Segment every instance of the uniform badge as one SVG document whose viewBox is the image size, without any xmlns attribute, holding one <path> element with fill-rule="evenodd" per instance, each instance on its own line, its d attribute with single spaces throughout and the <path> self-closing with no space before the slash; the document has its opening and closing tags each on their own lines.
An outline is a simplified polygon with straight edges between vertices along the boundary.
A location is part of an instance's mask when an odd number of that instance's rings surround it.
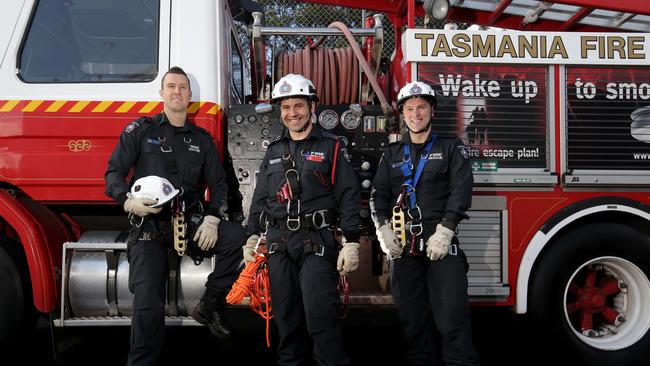
<svg viewBox="0 0 650 366">
<path fill-rule="evenodd" d="M 128 134 L 132 133 L 139 125 L 137 122 L 134 121 L 130 123 L 125 127 L 124 132 Z"/>
<path fill-rule="evenodd" d="M 169 184 L 163 183 L 162 188 L 162 192 L 167 196 L 171 194 L 173 190 L 171 186 Z"/>
<path fill-rule="evenodd" d="M 197 152 L 195 153 L 200 153 L 200 149 L 198 145 L 188 145 L 188 151 Z"/>
<path fill-rule="evenodd" d="M 348 152 L 347 148 L 342 148 L 341 151 L 342 152 L 345 159 L 348 163 L 351 163 L 351 158 L 349 153 Z"/>
<path fill-rule="evenodd" d="M 291 85 L 290 85 L 285 81 L 280 87 L 280 94 L 287 94 L 291 92 Z"/>
<path fill-rule="evenodd" d="M 469 149 L 467 146 L 461 145 L 459 146 L 457 146 L 462 157 L 466 159 L 469 159 Z"/>
<path fill-rule="evenodd" d="M 410 90 L 410 94 L 412 95 L 417 94 L 421 94 L 422 90 L 418 85 L 414 85 Z"/>
</svg>

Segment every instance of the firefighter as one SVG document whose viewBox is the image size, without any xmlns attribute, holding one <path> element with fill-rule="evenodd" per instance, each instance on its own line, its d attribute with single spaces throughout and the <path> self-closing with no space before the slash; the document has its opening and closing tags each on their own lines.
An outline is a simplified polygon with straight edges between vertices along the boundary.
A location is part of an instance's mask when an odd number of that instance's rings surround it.
<svg viewBox="0 0 650 366">
<path fill-rule="evenodd" d="M 254 261 L 253 253 L 260 236 L 265 234 L 269 254 L 268 261 L 273 317 L 279 331 L 279 365 L 295 365 L 310 364 L 310 337 L 313 342 L 313 357 L 319 365 L 348 365 L 349 360 L 343 349 L 341 321 L 337 313 L 340 301 L 337 285 L 340 275 L 346 275 L 358 268 L 359 258 L 360 188 L 344 142 L 315 124 L 315 110 L 318 99 L 312 82 L 301 75 L 289 74 L 278 80 L 272 91 L 272 101 L 280 110 L 280 119 L 284 127 L 281 137 L 269 146 L 260 168 L 248 219 L 247 231 L 251 235 L 243 249 L 245 261 Z M 337 225 L 344 232 L 340 252 L 334 229 Z"/>
<path fill-rule="evenodd" d="M 227 184 L 223 166 L 213 141 L 207 131 L 188 122 L 187 111 L 191 96 L 190 83 L 186 73 L 180 67 L 173 67 L 163 76 L 160 94 L 164 103 L 163 112 L 152 117 L 144 117 L 129 123 L 123 131 L 109 161 L 105 177 L 107 194 L 121 204 L 129 215 L 132 226 L 128 239 L 129 289 L 134 295 L 130 345 L 128 365 L 156 365 L 163 345 L 165 324 L 166 283 L 169 269 L 168 258 L 178 257 L 174 252 L 169 256 L 172 240 L 172 212 L 182 212 L 187 222 L 192 217 L 198 217 L 196 228 L 184 227 L 195 246 L 205 255 L 217 254 L 219 258 L 206 283 L 206 290 L 192 315 L 199 323 L 206 324 L 215 336 L 226 339 L 232 331 L 223 323 L 225 297 L 237 276 L 242 258 L 240 249 L 247 239 L 242 226 L 222 219 L 226 210 Z M 152 200 L 130 194 L 126 178 L 132 168 L 134 180 L 151 175 L 165 178 L 181 192 L 173 202 L 162 207 L 154 207 Z M 202 201 L 206 185 L 211 190 L 210 200 L 204 208 Z"/>
<path fill-rule="evenodd" d="M 401 141 L 389 144 L 384 150 L 372 185 L 370 202 L 372 215 L 381 247 L 390 261 L 391 289 L 403 328 L 407 345 L 406 355 L 413 365 L 436 365 L 440 356 L 447 365 L 478 365 L 479 361 L 472 339 L 466 270 L 467 261 L 455 234 L 459 221 L 468 217 L 465 212 L 471 205 L 473 179 L 468 150 L 458 138 L 439 136 L 432 131 L 431 123 L 436 105 L 436 94 L 430 86 L 421 82 L 412 82 L 403 87 L 398 94 L 397 104 L 408 132 Z"/>
</svg>

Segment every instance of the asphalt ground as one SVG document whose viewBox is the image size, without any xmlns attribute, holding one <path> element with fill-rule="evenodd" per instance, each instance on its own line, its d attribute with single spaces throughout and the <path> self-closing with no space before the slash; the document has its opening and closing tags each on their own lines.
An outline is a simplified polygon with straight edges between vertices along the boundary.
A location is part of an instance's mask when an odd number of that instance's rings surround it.
<svg viewBox="0 0 650 366">
<path fill-rule="evenodd" d="M 17 365 L 125 365 L 128 348 L 129 327 L 77 327 L 55 328 L 53 334 L 46 319 L 41 318 L 34 333 L 19 344 L 4 352 L 0 365 L 12 366 Z M 226 341 L 217 340 L 212 337 L 206 327 L 168 327 L 161 365 L 274 365 L 277 361 L 274 349 L 266 347 L 265 334 L 265 321 L 247 308 L 236 308 L 227 310 L 226 317 L 235 330 L 234 338 Z M 535 332 L 528 328 L 523 318 L 512 313 L 509 309 L 472 307 L 472 316 L 475 344 L 483 365 L 489 366 L 506 365 L 580 365 L 579 360 L 568 361 L 567 355 L 555 355 L 552 349 L 544 349 L 543 342 L 535 338 Z M 344 334 L 347 351 L 354 365 L 407 365 L 404 355 L 404 340 L 394 307 L 375 307 L 371 308 L 350 308 L 344 323 Z M 271 321 L 271 347 L 276 345 L 275 329 Z"/>
</svg>

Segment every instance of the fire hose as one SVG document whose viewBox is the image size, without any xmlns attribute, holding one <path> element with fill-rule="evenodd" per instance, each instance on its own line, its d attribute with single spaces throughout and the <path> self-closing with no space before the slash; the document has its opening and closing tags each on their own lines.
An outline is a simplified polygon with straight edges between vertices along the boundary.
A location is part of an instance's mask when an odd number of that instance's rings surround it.
<svg viewBox="0 0 650 366">
<path fill-rule="evenodd" d="M 330 28 L 337 28 L 343 32 L 351 47 L 331 49 L 317 46 L 322 43 L 322 37 L 313 45 L 308 45 L 294 53 L 282 52 L 276 56 L 275 79 L 279 80 L 282 76 L 292 73 L 301 74 L 313 82 L 321 104 L 346 104 L 357 103 L 359 92 L 357 81 L 359 77 L 359 65 L 363 70 L 378 98 L 384 112 L 387 116 L 391 114 L 390 106 L 376 79 L 376 75 L 366 61 L 358 44 L 346 25 L 340 22 L 334 22 L 329 25 Z"/>
</svg>

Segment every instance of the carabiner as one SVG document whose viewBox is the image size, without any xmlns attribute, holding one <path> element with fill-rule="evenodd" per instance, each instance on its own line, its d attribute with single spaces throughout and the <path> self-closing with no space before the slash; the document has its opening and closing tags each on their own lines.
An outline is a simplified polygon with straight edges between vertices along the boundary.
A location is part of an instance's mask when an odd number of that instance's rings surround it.
<svg viewBox="0 0 650 366">
<path fill-rule="evenodd" d="M 417 204 L 415 207 L 415 208 L 408 209 L 407 212 L 412 221 L 420 221 L 422 217 L 421 210 Z M 417 213 L 417 217 L 412 214 L 412 211 L 414 211 Z"/>
<path fill-rule="evenodd" d="M 412 224 L 414 223 L 412 223 L 409 228 L 409 230 L 413 237 L 414 236 L 418 236 L 423 233 L 423 228 L 422 223 Z M 414 229 L 415 227 L 415 231 Z"/>
<path fill-rule="evenodd" d="M 128 217 L 130 224 L 138 228 L 142 226 L 144 219 L 144 217 L 141 217 L 131 213 L 128 216 Z M 140 220 L 140 222 L 138 224 L 135 218 L 139 218 Z"/>
<path fill-rule="evenodd" d="M 286 225 L 289 230 L 294 231 L 298 230 L 300 227 L 300 221 L 299 217 L 293 219 L 289 217 L 287 217 Z"/>
<path fill-rule="evenodd" d="M 286 224 L 288 229 L 292 231 L 295 231 L 299 229 L 301 225 L 299 216 L 300 212 L 300 200 L 296 200 L 298 207 L 296 214 L 297 214 L 295 218 L 291 218 L 291 204 L 291 200 L 287 202 L 287 219 Z"/>
</svg>

